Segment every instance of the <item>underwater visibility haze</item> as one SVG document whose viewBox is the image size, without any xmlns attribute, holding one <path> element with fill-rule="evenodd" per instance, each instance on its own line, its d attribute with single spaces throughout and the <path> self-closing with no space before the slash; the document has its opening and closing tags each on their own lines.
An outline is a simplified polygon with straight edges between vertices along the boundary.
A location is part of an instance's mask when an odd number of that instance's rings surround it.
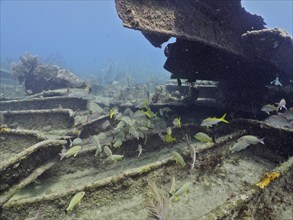
<svg viewBox="0 0 293 220">
<path fill-rule="evenodd" d="M 210 0 L 188 1 L 165 0 L 61 1 L 11 1 L 1 0 L 0 95 L 0 219 L 158 219 L 293 219 L 293 74 L 292 1 Z"/>
<path fill-rule="evenodd" d="M 85 76 L 98 75 L 111 64 L 116 65 L 124 70 L 131 69 L 133 75 L 140 75 L 139 71 L 145 71 L 149 74 L 167 77 L 168 75 L 163 69 L 164 58 L 162 50 L 151 47 L 149 43 L 145 40 L 142 34 L 136 31 L 131 31 L 123 27 L 120 20 L 117 15 L 114 1 L 1 1 L 1 65 L 7 65 L 12 61 L 16 60 L 27 51 L 40 57 L 44 62 L 58 64 L 69 69 L 79 76 Z"/>
</svg>

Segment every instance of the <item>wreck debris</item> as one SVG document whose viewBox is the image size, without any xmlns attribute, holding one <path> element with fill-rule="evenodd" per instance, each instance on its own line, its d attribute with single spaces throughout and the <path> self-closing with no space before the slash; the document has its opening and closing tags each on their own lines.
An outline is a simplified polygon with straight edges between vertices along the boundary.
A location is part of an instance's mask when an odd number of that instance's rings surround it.
<svg viewBox="0 0 293 220">
<path fill-rule="evenodd" d="M 89 84 L 86 82 L 80 79 L 75 75 L 69 71 L 62 68 L 56 65 L 41 64 L 38 56 L 34 56 L 29 53 L 25 53 L 25 55 L 21 56 L 19 63 L 12 63 L 12 74 L 18 79 L 20 83 L 24 83 L 25 89 L 27 92 L 32 94 L 39 93 L 45 90 L 50 90 L 64 88 L 89 88 Z"/>
<path fill-rule="evenodd" d="M 281 73 L 281 74 L 277 75 L 278 79 L 284 84 L 288 84 L 293 78 L 293 61 L 292 63 L 293 55 L 293 40 L 291 35 L 284 30 L 277 28 L 273 29 L 267 29 L 250 31 L 242 35 L 241 37 L 244 44 L 244 49 L 248 55 L 249 54 L 255 58 L 263 59 L 268 61 L 274 65 L 277 66 Z"/>
<path fill-rule="evenodd" d="M 278 76 L 284 86 L 288 85 L 293 77 L 293 41 L 291 35 L 280 29 L 268 29 L 264 28 L 265 23 L 262 17 L 250 14 L 241 5 L 241 0 L 235 0 L 219 1 L 215 0 L 181 1 L 171 0 L 161 1 L 151 0 L 147 1 L 127 0 L 116 0 L 116 6 L 117 12 L 125 27 L 141 31 L 153 46 L 159 47 L 171 37 L 176 37 L 176 42 L 168 44 L 165 49 L 166 61 L 163 67 L 170 72 L 172 79 L 187 79 L 190 83 L 199 80 L 206 80 L 219 81 L 219 87 L 224 97 L 226 107 L 237 111 L 245 108 L 258 108 L 263 97 L 268 95 L 266 86 Z M 159 98 L 158 94 L 155 100 Z"/>
</svg>

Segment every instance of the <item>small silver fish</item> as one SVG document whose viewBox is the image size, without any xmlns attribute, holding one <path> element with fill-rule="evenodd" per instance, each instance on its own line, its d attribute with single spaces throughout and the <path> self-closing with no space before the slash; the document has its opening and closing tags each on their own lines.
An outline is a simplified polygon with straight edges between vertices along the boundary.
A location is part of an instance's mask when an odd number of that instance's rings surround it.
<svg viewBox="0 0 293 220">
<path fill-rule="evenodd" d="M 72 146 L 82 145 L 83 144 L 83 140 L 80 138 L 75 138 L 72 143 Z"/>
<path fill-rule="evenodd" d="M 174 194 L 176 190 L 176 183 L 175 176 L 172 176 L 171 180 L 171 184 L 169 192 L 170 195 Z"/>
<path fill-rule="evenodd" d="M 75 194 L 73 198 L 72 198 L 68 207 L 66 210 L 67 212 L 72 211 L 74 207 L 78 204 L 80 204 L 82 198 L 84 197 L 85 193 L 86 192 L 79 192 Z"/>
<path fill-rule="evenodd" d="M 108 128 L 110 126 L 110 122 L 111 121 L 107 120 L 102 124 L 102 129 L 104 130 Z"/>
<path fill-rule="evenodd" d="M 97 146 L 95 154 L 95 156 L 96 158 L 99 154 L 101 158 L 102 156 L 102 148 L 99 140 L 96 138 L 94 141 L 94 142 Z"/>
<path fill-rule="evenodd" d="M 265 139 L 263 138 L 259 139 L 258 137 L 251 135 L 245 135 L 238 139 L 238 141 L 243 141 L 250 145 L 255 145 L 259 143 L 264 144 L 263 140 Z"/>
<path fill-rule="evenodd" d="M 236 152 L 244 149 L 250 145 L 251 144 L 246 143 L 248 142 L 242 141 L 237 141 L 235 144 L 234 143 L 232 147 L 231 145 L 230 151 L 232 152 Z"/>
<path fill-rule="evenodd" d="M 264 105 L 261 110 L 261 111 L 266 112 L 269 116 L 270 114 L 270 112 L 277 111 L 277 107 L 273 105 L 269 104 L 265 105 Z"/>
<path fill-rule="evenodd" d="M 287 110 L 286 106 L 286 102 L 285 99 L 281 99 L 279 103 L 278 104 L 277 111 L 284 109 L 283 108 Z"/>
<path fill-rule="evenodd" d="M 195 165 L 196 157 L 196 153 L 197 153 L 194 146 L 192 145 L 191 144 L 191 140 L 190 135 L 189 137 L 186 133 L 185 138 L 188 148 L 189 152 L 192 159 L 192 163 L 190 165 L 190 170 L 194 170 L 193 169 Z"/>
<path fill-rule="evenodd" d="M 270 116 L 264 120 L 266 123 L 274 127 L 281 128 L 285 128 L 289 129 L 293 128 L 293 124 L 292 124 L 284 117 L 280 115 L 272 115 Z"/>
<path fill-rule="evenodd" d="M 138 157 L 140 157 L 142 153 L 143 149 L 141 145 L 139 143 L 138 148 L 138 150 L 136 150 L 140 153 L 138 153 Z"/>
<path fill-rule="evenodd" d="M 192 162 L 190 165 L 190 170 L 193 170 L 195 165 L 196 159 L 196 151 L 194 150 L 193 149 Z"/>
<path fill-rule="evenodd" d="M 163 116 L 165 112 L 169 112 L 173 110 L 172 109 L 168 107 L 163 107 L 165 108 L 161 108 L 159 109 L 159 113 L 162 117 Z"/>
<path fill-rule="evenodd" d="M 73 144 L 73 142 L 70 138 L 69 140 L 69 148 L 71 148 Z"/>
<path fill-rule="evenodd" d="M 129 134 L 131 134 L 131 135 L 139 140 L 139 133 L 134 126 L 133 126 L 129 128 Z"/>
<path fill-rule="evenodd" d="M 131 116 L 135 113 L 129 108 L 126 108 L 123 113 L 124 115 L 128 115 Z"/>
<path fill-rule="evenodd" d="M 195 134 L 194 137 L 196 139 L 200 141 L 201 142 L 205 143 L 212 142 L 212 138 L 207 135 L 208 134 L 201 132 L 199 132 Z"/>
<path fill-rule="evenodd" d="M 124 121 L 120 121 L 115 128 L 115 130 L 119 131 L 125 126 L 125 122 Z"/>
<path fill-rule="evenodd" d="M 117 155 L 114 154 L 110 155 L 107 159 L 107 160 L 118 161 L 122 160 L 124 156 L 125 155 Z"/>
<path fill-rule="evenodd" d="M 183 168 L 187 165 L 186 164 L 183 158 L 178 152 L 174 151 L 172 152 L 172 156 L 176 163 L 177 165 L 179 163 Z"/>
<path fill-rule="evenodd" d="M 104 147 L 104 151 L 107 156 L 110 157 L 112 155 L 112 151 L 110 149 L 106 144 Z"/>
<path fill-rule="evenodd" d="M 34 93 L 30 90 L 27 90 L 25 91 L 27 95 L 32 95 Z"/>
<path fill-rule="evenodd" d="M 187 194 L 190 190 L 191 182 L 188 182 L 186 183 L 173 194 L 171 198 L 170 198 L 172 202 L 178 202 L 176 201 L 180 200 L 180 196 L 186 193 Z"/>
<path fill-rule="evenodd" d="M 113 145 L 115 148 L 119 148 L 122 144 L 122 141 L 121 140 L 117 140 Z"/>
<path fill-rule="evenodd" d="M 122 116 L 120 120 L 124 121 L 127 125 L 132 126 L 133 126 L 134 122 L 129 116 Z"/>
<path fill-rule="evenodd" d="M 278 115 L 283 117 L 287 119 L 285 120 L 292 121 L 293 119 L 293 109 L 290 109 L 288 110 L 283 113 L 278 113 Z"/>
<path fill-rule="evenodd" d="M 167 134 L 170 135 L 172 134 L 172 130 L 169 126 L 167 129 Z"/>
<path fill-rule="evenodd" d="M 140 117 L 144 117 L 145 115 L 144 111 L 142 110 L 137 110 L 134 114 L 135 119 L 136 118 Z"/>
<path fill-rule="evenodd" d="M 189 192 L 190 186 L 191 186 L 191 182 L 188 182 L 186 183 L 173 194 L 173 196 L 179 196 L 185 193 Z"/>
<path fill-rule="evenodd" d="M 279 77 L 277 76 L 274 80 L 269 83 L 276 86 L 283 86 L 283 84 L 279 81 Z"/>
<path fill-rule="evenodd" d="M 81 146 L 75 146 L 71 148 L 69 148 L 66 152 L 65 147 L 61 152 L 60 154 L 59 152 L 60 157 L 60 161 L 62 161 L 63 158 L 68 158 L 72 156 L 74 156 L 74 157 L 80 152 L 81 148 Z"/>
</svg>

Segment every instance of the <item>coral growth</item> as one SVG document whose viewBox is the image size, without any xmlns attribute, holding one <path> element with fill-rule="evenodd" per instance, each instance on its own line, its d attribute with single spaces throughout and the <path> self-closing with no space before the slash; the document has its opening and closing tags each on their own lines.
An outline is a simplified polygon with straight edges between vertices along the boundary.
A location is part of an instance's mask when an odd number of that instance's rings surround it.
<svg viewBox="0 0 293 220">
<path fill-rule="evenodd" d="M 75 75 L 69 71 L 62 68 L 56 65 L 52 65 L 40 64 L 38 56 L 34 56 L 29 53 L 25 53 L 25 55 L 21 56 L 19 63 L 12 63 L 12 75 L 16 77 L 20 81 L 18 82 L 24 83 L 25 89 L 26 91 L 30 91 L 30 93 L 37 93 L 41 92 L 45 90 L 49 90 L 65 88 L 89 88 L 88 83 L 80 79 Z"/>
<path fill-rule="evenodd" d="M 148 209 L 149 218 L 154 219 L 166 220 L 170 219 L 169 201 L 167 197 L 164 192 L 159 188 L 157 186 L 154 182 L 149 182 L 147 190 L 146 199 L 145 197 L 146 206 Z"/>
<path fill-rule="evenodd" d="M 27 52 L 22 56 L 20 57 L 20 61 L 17 63 L 13 62 L 11 65 L 12 71 L 12 75 L 16 78 L 22 83 L 25 79 L 25 75 L 32 73 L 39 63 L 39 58 L 38 56 L 34 56 Z"/>
</svg>

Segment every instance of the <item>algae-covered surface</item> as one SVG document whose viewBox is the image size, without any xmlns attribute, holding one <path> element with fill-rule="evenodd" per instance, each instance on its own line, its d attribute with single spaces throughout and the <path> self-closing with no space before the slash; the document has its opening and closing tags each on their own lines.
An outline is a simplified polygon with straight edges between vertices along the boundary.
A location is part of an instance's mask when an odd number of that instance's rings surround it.
<svg viewBox="0 0 293 220">
<path fill-rule="evenodd" d="M 259 216 L 254 208 L 254 200 L 261 204 L 270 198 L 271 185 L 264 189 L 257 188 L 256 184 L 265 174 L 271 172 L 289 157 L 284 151 L 291 139 L 290 135 L 281 136 L 281 134 L 255 123 L 240 125 L 236 123 L 218 125 L 217 129 L 211 128 L 204 128 L 195 123 L 185 124 L 171 128 L 175 142 L 169 143 L 165 138 L 166 130 L 147 132 L 145 138 L 138 138 L 130 137 L 125 139 L 120 147 L 114 148 L 118 119 L 113 119 L 109 128 L 101 129 L 102 124 L 99 118 L 87 121 L 87 112 L 79 112 L 74 119 L 80 126 L 60 132 L 51 128 L 44 129 L 28 142 L 24 137 L 29 138 L 28 134 L 21 138 L 7 138 L 5 147 L 14 148 L 18 140 L 25 146 L 32 147 L 34 141 L 38 142 L 41 136 L 59 145 L 52 148 L 43 147 L 39 149 L 39 154 L 34 156 L 35 160 L 28 161 L 28 164 L 39 161 L 27 174 L 19 165 L 20 173 L 26 175 L 6 193 L 1 211 L 1 219 L 23 219 L 27 218 L 56 219 L 150 219 L 151 210 L 148 204 L 150 183 L 154 183 L 162 192 L 166 202 L 164 207 L 171 219 L 212 219 L 231 217 L 233 212 L 237 216 L 247 216 L 246 210 L 251 210 L 252 217 Z M 236 153 L 229 152 L 230 147 L 242 136 L 247 134 L 256 135 L 260 138 L 265 137 L 265 143 L 252 145 Z M 125 156 L 121 161 L 114 161 L 107 159 L 105 148 L 101 155 L 95 155 L 98 143 L 93 135 L 97 138 L 107 137 L 101 143 L 110 147 L 113 153 Z M 81 145 L 81 151 L 74 157 L 65 158 L 61 161 L 58 155 L 63 145 L 68 149 L 72 145 Z M 279 208 L 270 204 L 266 206 L 283 216 L 288 216 L 288 211 L 277 211 L 288 207 L 293 203 L 288 197 L 293 193 L 289 190 L 282 188 L 286 205 Z M 215 143 L 202 143 L 194 139 L 193 135 L 198 131 L 205 132 L 212 136 Z M 86 192 L 79 206 L 75 206 L 72 211 L 65 212 L 71 200 L 79 192 Z M 177 197 L 169 195 L 171 183 L 175 177 L 175 192 L 188 182 L 189 188 Z M 181 154 L 186 163 L 185 168 L 175 162 L 171 152 L 175 151 Z M 287 181 L 290 185 L 292 181 L 282 173 L 281 177 L 272 183 L 272 187 L 280 186 Z M 281 137 L 276 149 L 275 137 Z M 195 158 L 191 154 L 191 145 L 195 150 Z M 109 116 L 100 116 L 104 121 L 109 120 Z M 138 157 L 140 144 L 142 148 L 142 154 Z M 194 169 L 190 168 L 194 158 Z M 275 194 L 280 193 L 277 187 Z M 255 197 L 263 198 L 258 201 Z M 6 138 L 6 132 L 2 136 Z M 19 149 L 20 153 L 25 149 Z"/>
<path fill-rule="evenodd" d="M 8 158 L 12 157 L 31 146 L 41 141 L 43 141 L 35 135 L 26 133 L 10 132 L 2 132 L 4 133 L 0 133 L 0 147 L 1 151 L 0 158 L 0 165 L 5 162 Z"/>
<path fill-rule="evenodd" d="M 171 202 L 170 208 L 171 216 L 176 219 L 196 219 L 206 214 L 213 209 L 222 204 L 229 198 L 237 195 L 237 194 L 245 192 L 251 184 L 255 183 L 263 172 L 273 167 L 273 164 L 267 164 L 267 166 L 254 160 L 248 160 L 244 159 L 239 161 L 239 165 L 235 165 L 229 161 L 225 162 L 210 174 L 201 174 L 197 172 L 191 175 L 184 171 L 178 167 L 171 167 L 159 170 L 149 178 L 158 179 L 157 183 L 164 191 L 168 192 L 171 184 L 171 177 L 175 175 L 177 185 L 182 186 L 185 182 L 190 181 L 192 182 L 189 193 L 182 196 L 179 201 L 175 203 Z M 140 210 L 139 215 L 141 219 L 148 219 L 147 210 L 141 202 L 145 194 L 144 186 L 139 194 L 126 201 L 126 200 L 119 201 L 118 195 L 113 204 L 107 204 L 105 205 L 90 211 L 92 213 L 96 213 L 97 216 L 103 219 L 126 219 L 137 215 L 137 211 Z M 82 217 L 88 216 L 83 212 Z M 128 193 L 126 192 L 122 192 L 119 194 Z"/>
<path fill-rule="evenodd" d="M 148 210 L 145 205 L 146 192 L 149 181 L 154 181 L 167 195 L 171 184 L 171 178 L 175 176 L 177 189 L 187 182 L 191 182 L 189 193 L 181 195 L 179 201 L 175 202 L 170 201 L 169 208 L 170 215 L 176 219 L 197 219 L 207 214 L 230 199 L 249 190 L 265 173 L 274 169 L 277 164 L 265 159 L 248 149 L 234 154 L 225 153 L 234 140 L 221 145 L 210 148 L 209 153 L 199 153 L 194 169 L 190 171 L 188 163 L 192 161 L 184 153 L 187 149 L 185 142 L 180 142 L 172 146 L 158 149 L 154 151 L 146 151 L 139 157 L 127 157 L 120 161 L 114 162 L 99 158 L 95 158 L 93 150 L 81 152 L 74 158 L 65 159 L 57 164 L 38 178 L 36 183 L 31 184 L 12 197 L 10 201 L 4 205 L 3 213 L 4 219 L 14 218 L 21 219 L 20 214 L 14 211 L 20 210 L 21 216 L 32 217 L 39 211 L 45 219 L 70 219 L 74 218 L 85 219 L 138 219 L 149 219 Z M 175 149 L 185 155 L 187 166 L 183 168 L 171 160 L 156 167 L 148 169 L 151 165 L 170 158 L 171 152 Z M 79 191 L 85 191 L 85 195 L 80 205 L 66 215 L 64 211 L 73 195 Z M 203 146 L 199 143 L 193 143 L 197 150 Z M 33 207 L 30 209 L 24 209 L 25 206 Z M 58 167 L 62 167 L 62 171 L 58 172 Z M 88 160 L 82 164 L 82 160 Z"/>
<path fill-rule="evenodd" d="M 95 151 L 91 151 L 84 154 L 77 155 L 75 158 L 70 158 L 62 160 L 39 178 L 38 184 L 33 184 L 24 189 L 18 194 L 13 197 L 12 200 L 17 200 L 21 198 L 25 198 L 37 196 L 41 196 L 44 194 L 58 193 L 68 191 L 83 186 L 91 184 L 95 181 L 120 174 L 124 171 L 148 164 L 171 156 L 171 152 L 169 148 L 164 148 L 159 151 L 153 152 L 145 152 L 139 157 L 125 158 L 121 161 L 117 161 L 117 162 L 94 156 Z M 185 144 L 178 144 L 177 148 L 182 148 Z"/>
</svg>

